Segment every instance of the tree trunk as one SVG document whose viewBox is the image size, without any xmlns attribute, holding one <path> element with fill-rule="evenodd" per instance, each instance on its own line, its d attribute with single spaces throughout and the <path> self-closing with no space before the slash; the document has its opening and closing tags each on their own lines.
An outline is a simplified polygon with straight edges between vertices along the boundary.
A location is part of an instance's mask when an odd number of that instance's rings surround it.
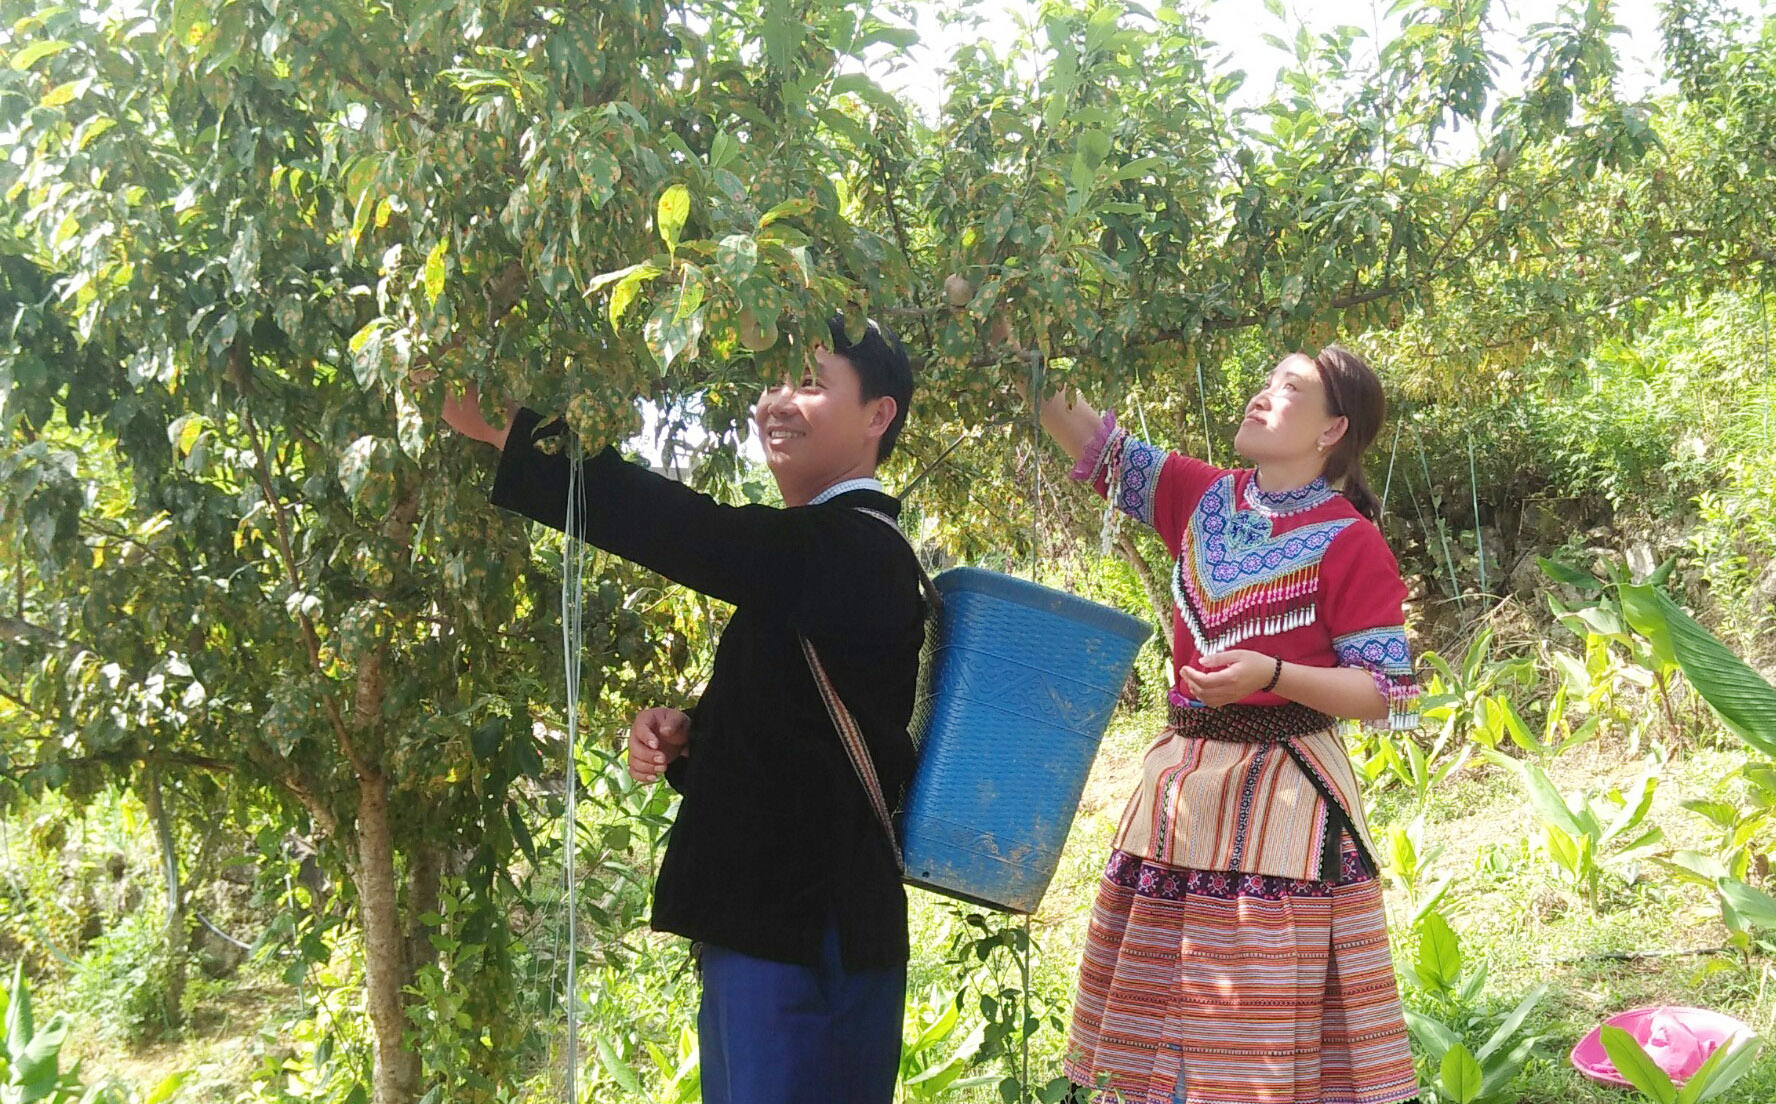
<svg viewBox="0 0 1776 1104">
<path fill-rule="evenodd" d="M 154 825 L 161 858 L 163 881 L 166 896 L 163 951 L 166 974 L 160 998 L 163 1018 L 168 1029 L 176 1029 L 182 1025 L 182 1002 L 186 979 L 185 964 L 186 954 L 184 912 L 177 857 L 170 820 L 164 804 L 158 766 L 150 762 L 145 769 L 144 799 L 150 819 Z"/>
<path fill-rule="evenodd" d="M 419 844 L 408 851 L 406 878 L 407 897 L 402 914 L 408 918 L 405 927 L 406 967 L 410 979 L 417 976 L 419 971 L 436 960 L 437 951 L 431 939 L 431 931 L 421 918 L 439 912 L 441 882 L 444 854 L 441 848 L 433 844 Z"/>
<path fill-rule="evenodd" d="M 1136 573 L 1148 598 L 1158 625 L 1157 641 L 1168 661 L 1172 660 L 1171 635 L 1173 624 L 1173 612 L 1170 597 L 1158 583 L 1151 567 L 1142 554 L 1133 538 L 1126 530 L 1118 536 L 1118 549 Z"/>
<path fill-rule="evenodd" d="M 404 991 L 410 979 L 399 909 L 387 779 L 379 773 L 360 779 L 360 801 L 357 818 L 357 859 L 354 870 L 365 949 L 367 1003 L 374 1033 L 373 1104 L 411 1104 L 418 1095 L 421 1071 L 419 1057 L 404 1041 L 408 1025 L 404 1004 Z"/>
</svg>

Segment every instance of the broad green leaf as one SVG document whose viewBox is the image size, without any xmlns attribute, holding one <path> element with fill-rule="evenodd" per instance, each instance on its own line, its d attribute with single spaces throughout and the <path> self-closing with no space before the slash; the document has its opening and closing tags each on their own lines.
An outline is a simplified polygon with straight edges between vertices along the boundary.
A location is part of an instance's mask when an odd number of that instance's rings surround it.
<svg viewBox="0 0 1776 1104">
<path fill-rule="evenodd" d="M 1529 1036 L 1520 1040 L 1507 1051 L 1496 1053 L 1483 1062 L 1484 1077 L 1481 1088 L 1481 1099 L 1486 1100 L 1505 1092 L 1522 1070 L 1542 1039 L 1537 1036 Z"/>
<path fill-rule="evenodd" d="M 717 267 L 723 278 L 730 285 L 737 285 L 751 275 L 758 259 L 758 247 L 756 239 L 747 234 L 733 234 L 723 238 L 718 247 L 716 261 Z"/>
<path fill-rule="evenodd" d="M 764 17 L 761 30 L 765 59 L 772 70 L 780 74 L 791 73 L 806 27 L 790 0 L 764 0 Z"/>
<path fill-rule="evenodd" d="M 395 386 L 392 390 L 397 418 L 397 442 L 402 452 L 416 460 L 421 457 L 430 438 L 427 422 L 407 388 Z"/>
<path fill-rule="evenodd" d="M 1750 1071 L 1763 1045 L 1763 1041 L 1755 1036 L 1744 1036 L 1730 1041 L 1716 1049 L 1685 1085 L 1678 1098 L 1678 1104 L 1701 1104 L 1723 1093 Z"/>
<path fill-rule="evenodd" d="M 703 311 L 699 309 L 682 318 L 678 311 L 679 299 L 678 295 L 670 295 L 657 308 L 644 329 L 645 342 L 661 373 L 665 373 L 679 357 L 688 354 L 694 357 L 703 327 Z"/>
<path fill-rule="evenodd" d="M 9 1051 L 14 1054 L 22 1053 L 35 1033 L 29 985 L 24 976 L 24 964 L 22 957 L 16 964 L 7 1002 L 5 1025 Z"/>
<path fill-rule="evenodd" d="M 1549 855 L 1558 867 L 1575 877 L 1584 875 L 1587 865 L 1586 860 L 1588 849 L 1585 845 L 1590 837 L 1572 835 L 1551 824 L 1544 824 L 1544 838 Z"/>
<path fill-rule="evenodd" d="M 1536 764 L 1515 759 L 1499 753 L 1487 753 L 1486 758 L 1496 764 L 1505 766 L 1518 776 L 1536 811 L 1543 821 L 1556 827 L 1571 836 L 1579 836 L 1585 834 L 1567 802 L 1555 787 L 1544 770 Z"/>
<path fill-rule="evenodd" d="M 1109 134 L 1099 130 L 1086 130 L 1079 135 L 1077 141 L 1077 152 L 1089 168 L 1095 172 L 1108 156 L 1110 145 Z"/>
<path fill-rule="evenodd" d="M 1731 730 L 1765 756 L 1776 758 L 1776 689 L 1688 614 L 1662 590 L 1644 585 L 1620 587 L 1623 607 L 1635 629 L 1654 643 L 1655 649 L 1670 655 L 1694 688 Z"/>
<path fill-rule="evenodd" d="M 1718 879 L 1716 885 L 1725 903 L 1732 907 L 1733 912 L 1747 924 L 1756 928 L 1776 930 L 1776 898 L 1740 880 L 1731 878 Z"/>
<path fill-rule="evenodd" d="M 1440 912 L 1432 912 L 1426 916 L 1420 927 L 1419 947 L 1416 962 L 1418 973 L 1431 987 L 1441 990 L 1450 990 L 1458 984 L 1462 968 L 1462 957 L 1457 937 Z"/>
<path fill-rule="evenodd" d="M 699 309 L 704 300 L 706 290 L 700 269 L 687 264 L 684 268 L 684 279 L 680 288 L 675 319 L 682 322 Z"/>
<path fill-rule="evenodd" d="M 1465 1045 L 1457 1043 L 1445 1053 L 1439 1065 L 1439 1090 L 1458 1104 L 1470 1104 L 1478 1097 L 1483 1079 L 1482 1071 L 1479 1063 Z"/>
<path fill-rule="evenodd" d="M 1656 1104 L 1676 1104 L 1677 1092 L 1670 1078 L 1625 1030 L 1606 1024 L 1601 1030 L 1602 1045 L 1619 1074 Z"/>
<path fill-rule="evenodd" d="M 1588 572 L 1546 557 L 1538 556 L 1535 561 L 1540 569 L 1554 581 L 1565 584 L 1587 594 L 1602 593 L 1603 584 Z"/>
<path fill-rule="evenodd" d="M 688 189 L 683 184 L 675 184 L 665 190 L 658 203 L 656 215 L 656 227 L 669 252 L 675 253 L 682 232 L 687 222 L 690 208 L 690 197 Z"/>
<path fill-rule="evenodd" d="M 1714 889 L 1718 880 L 1728 877 L 1728 870 L 1715 856 L 1692 850 L 1685 849 L 1672 852 L 1667 859 L 1655 860 L 1659 865 L 1681 878 Z"/>
<path fill-rule="evenodd" d="M 1513 743 L 1521 748 L 1534 754 L 1540 753 L 1543 749 L 1533 736 L 1528 726 L 1512 702 L 1500 695 L 1490 695 L 1484 700 L 1489 713 L 1496 708 L 1500 726 Z"/>
<path fill-rule="evenodd" d="M 1407 1007 L 1403 1012 L 1410 1033 L 1423 1051 L 1434 1061 L 1439 1062 L 1450 1049 L 1460 1044 L 1460 1038 L 1451 1028 L 1437 1020 Z"/>
<path fill-rule="evenodd" d="M 42 107 L 55 107 L 64 105 L 83 95 L 92 82 L 92 78 L 85 77 L 62 83 L 45 94 L 39 102 Z"/>
<path fill-rule="evenodd" d="M 711 170 L 722 168 L 731 163 L 739 151 L 739 143 L 725 131 L 718 132 L 711 145 L 707 160 Z"/>
</svg>

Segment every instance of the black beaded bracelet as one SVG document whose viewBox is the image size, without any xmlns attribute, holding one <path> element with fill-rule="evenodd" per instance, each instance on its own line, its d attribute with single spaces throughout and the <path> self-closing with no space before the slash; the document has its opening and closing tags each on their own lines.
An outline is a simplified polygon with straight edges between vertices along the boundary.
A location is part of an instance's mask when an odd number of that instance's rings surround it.
<svg viewBox="0 0 1776 1104">
<path fill-rule="evenodd" d="M 1275 668 L 1272 678 L 1263 688 L 1261 692 L 1271 692 L 1279 682 L 1284 662 L 1280 656 L 1275 659 Z"/>
</svg>

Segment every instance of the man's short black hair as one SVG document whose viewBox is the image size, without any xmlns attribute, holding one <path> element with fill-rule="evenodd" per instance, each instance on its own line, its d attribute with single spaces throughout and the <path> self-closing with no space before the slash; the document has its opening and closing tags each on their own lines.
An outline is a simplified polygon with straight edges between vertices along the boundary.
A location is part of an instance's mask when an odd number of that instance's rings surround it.
<svg viewBox="0 0 1776 1104">
<path fill-rule="evenodd" d="M 833 352 L 844 357 L 852 366 L 860 379 L 860 397 L 865 402 L 884 396 L 892 398 L 897 406 L 894 417 L 878 444 L 878 462 L 885 461 L 891 454 L 909 412 L 914 385 L 910 361 L 901 341 L 893 331 L 873 320 L 869 321 L 861 339 L 854 343 L 847 338 L 843 316 L 835 314 L 829 321 Z"/>
</svg>

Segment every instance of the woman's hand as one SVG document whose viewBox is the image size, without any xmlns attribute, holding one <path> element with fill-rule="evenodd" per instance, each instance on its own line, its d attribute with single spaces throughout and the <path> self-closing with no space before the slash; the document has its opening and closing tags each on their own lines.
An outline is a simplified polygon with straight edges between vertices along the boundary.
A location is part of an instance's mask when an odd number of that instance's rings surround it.
<svg viewBox="0 0 1776 1104">
<path fill-rule="evenodd" d="M 1074 391 L 1070 396 L 1066 388 L 1043 401 L 1040 414 L 1042 426 L 1056 441 L 1071 459 L 1077 460 L 1097 434 L 1102 423 L 1102 416 Z M 1029 401 L 1028 385 L 1022 378 L 1013 381 L 1021 399 Z"/>
<path fill-rule="evenodd" d="M 1180 675 L 1190 695 L 1209 706 L 1222 706 L 1240 701 L 1269 684 L 1276 671 L 1276 658 L 1253 651 L 1230 649 L 1201 657 L 1195 667 L 1186 665 L 1180 669 Z"/>
</svg>

